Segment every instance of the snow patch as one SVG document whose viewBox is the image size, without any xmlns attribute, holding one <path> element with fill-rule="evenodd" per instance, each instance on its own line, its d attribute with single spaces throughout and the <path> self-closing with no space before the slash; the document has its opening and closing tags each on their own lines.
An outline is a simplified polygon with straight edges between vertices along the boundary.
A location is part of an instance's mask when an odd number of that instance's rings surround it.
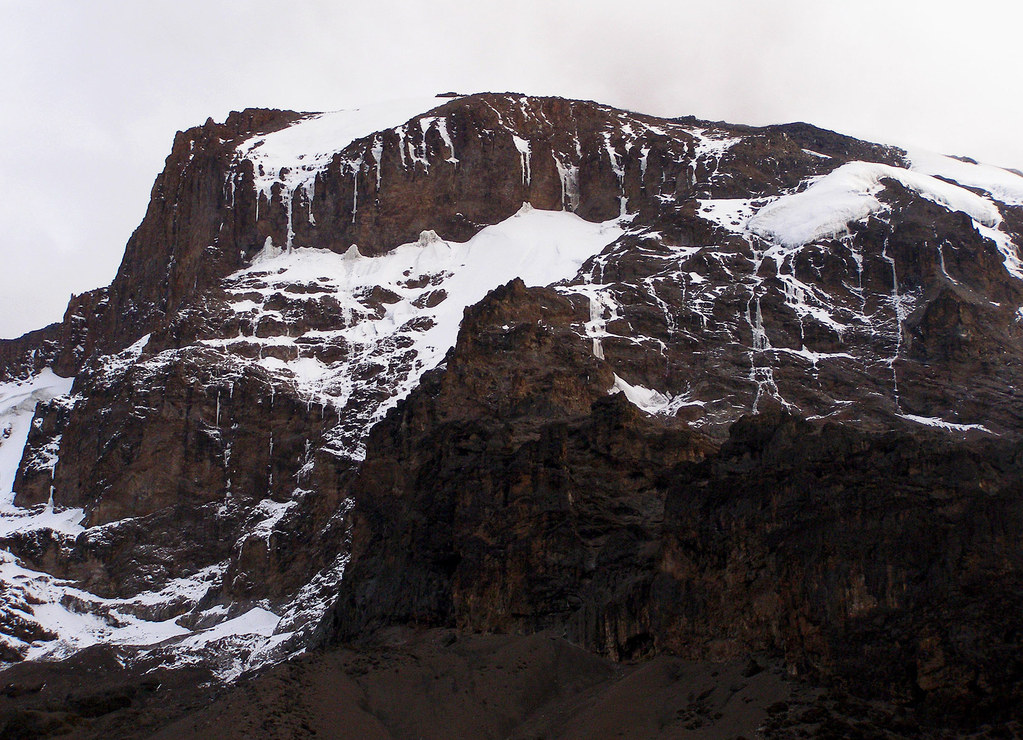
<svg viewBox="0 0 1023 740">
<path fill-rule="evenodd" d="M 736 144 L 741 141 L 741 137 L 735 137 L 708 129 L 700 128 L 686 129 L 695 139 L 695 159 L 710 158 L 718 159 Z"/>
<path fill-rule="evenodd" d="M 24 514 L 23 510 L 13 507 L 13 486 L 37 404 L 70 393 L 74 379 L 57 376 L 51 369 L 47 368 L 26 380 L 0 383 L 0 528 L 5 527 L 7 514 Z"/>
<path fill-rule="evenodd" d="M 849 223 L 862 220 L 886 207 L 876 196 L 883 188 L 881 180 L 893 179 L 922 196 L 951 210 L 962 211 L 984 226 L 995 227 L 1001 222 L 1001 216 L 996 206 L 988 200 L 965 189 L 924 174 L 877 163 L 851 162 L 816 180 L 804 192 L 783 196 L 762 208 L 747 222 L 749 230 L 766 239 L 791 248 L 845 233 Z"/>
<path fill-rule="evenodd" d="M 208 629 L 200 631 L 180 641 L 180 646 L 184 648 L 197 648 L 225 638 L 238 636 L 257 635 L 264 637 L 272 636 L 281 618 L 272 612 L 260 607 L 256 607 L 235 618 L 224 621 Z"/>
<path fill-rule="evenodd" d="M 916 172 L 952 180 L 963 186 L 975 188 L 988 192 L 992 198 L 1008 205 L 1023 205 L 1023 177 L 1004 169 L 991 165 L 965 162 L 954 158 L 923 150 L 910 150 L 908 154 L 911 169 Z"/>
<path fill-rule="evenodd" d="M 681 408 L 687 406 L 702 406 L 707 405 L 702 401 L 690 401 L 686 394 L 673 397 L 643 386 L 630 384 L 614 373 L 614 382 L 608 394 L 622 393 L 628 401 L 647 414 L 673 416 Z"/>
<path fill-rule="evenodd" d="M 698 213 L 700 217 L 713 222 L 722 227 L 732 232 L 741 233 L 745 232 L 749 221 L 757 211 L 755 203 L 760 202 L 748 199 L 704 199 L 698 201 Z"/>
</svg>

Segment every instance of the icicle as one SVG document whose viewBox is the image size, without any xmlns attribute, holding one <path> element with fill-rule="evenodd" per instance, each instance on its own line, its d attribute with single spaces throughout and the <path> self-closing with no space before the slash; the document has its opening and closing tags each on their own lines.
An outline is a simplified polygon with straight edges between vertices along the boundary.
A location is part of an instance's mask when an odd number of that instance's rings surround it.
<svg viewBox="0 0 1023 740">
<path fill-rule="evenodd" d="M 763 324 L 760 297 L 756 297 L 756 308 L 753 337 L 753 346 L 755 351 L 763 351 L 769 348 L 770 344 Z"/>
<path fill-rule="evenodd" d="M 269 436 L 269 453 L 268 476 L 268 489 L 272 489 L 273 485 L 273 467 L 274 445 L 273 431 L 271 429 Z"/>
<path fill-rule="evenodd" d="M 771 346 L 763 324 L 760 297 L 756 294 L 755 287 L 751 293 L 750 299 L 747 303 L 745 317 L 751 329 L 752 337 L 751 348 L 753 352 L 762 352 L 771 348 Z"/>
<path fill-rule="evenodd" d="M 519 153 L 522 178 L 523 184 L 528 188 L 530 185 L 531 176 L 530 169 L 530 157 L 531 153 L 530 146 L 530 142 L 516 135 L 512 135 L 515 146 Z"/>
<path fill-rule="evenodd" d="M 356 223 L 356 217 L 358 209 L 358 175 L 359 169 L 356 164 L 353 168 L 353 202 L 352 223 Z"/>
<path fill-rule="evenodd" d="M 625 195 L 624 184 L 624 169 L 622 165 L 621 160 L 611 141 L 611 134 L 605 131 L 604 136 L 606 149 L 612 169 L 615 174 L 619 184 L 619 188 L 621 195 L 619 196 L 620 206 L 620 216 L 626 216 L 626 203 L 627 199 Z"/>
<path fill-rule="evenodd" d="M 562 200 L 562 210 L 573 211 L 578 207 L 580 195 L 579 190 L 579 169 L 575 166 L 563 161 L 555 155 L 554 158 L 556 167 L 558 171 L 561 184 Z"/>
<path fill-rule="evenodd" d="M 374 144 L 371 150 L 376 166 L 376 190 L 379 193 L 381 187 L 382 175 L 383 138 L 377 135 L 374 139 Z"/>
<path fill-rule="evenodd" d="M 226 483 L 225 489 L 226 497 L 230 499 L 231 487 L 230 464 L 232 449 L 231 442 L 230 441 L 225 445 L 224 458 L 224 464 Z"/>
<path fill-rule="evenodd" d="M 409 140 L 410 149 L 409 154 L 413 161 L 413 169 L 416 162 L 419 162 L 423 164 L 424 171 L 429 172 L 430 165 L 428 157 L 426 138 L 426 133 L 430 125 L 437 119 L 431 118 L 419 119 L 419 126 L 422 136 L 422 145 L 414 144 Z"/>
<path fill-rule="evenodd" d="M 220 424 L 221 398 L 221 392 L 219 387 L 217 391 L 216 408 L 216 420 L 215 425 L 219 428 Z"/>
<path fill-rule="evenodd" d="M 289 190 L 286 191 L 282 190 L 282 199 L 286 197 L 287 215 L 287 225 L 286 248 L 288 252 L 292 251 L 294 240 L 293 212 L 295 191 Z"/>
<path fill-rule="evenodd" d="M 401 159 L 401 165 L 403 170 L 407 170 L 405 135 L 405 127 L 402 126 L 395 129 L 394 130 L 399 139 L 399 143 L 398 147 Z"/>
<path fill-rule="evenodd" d="M 453 142 L 448 125 L 448 118 L 442 119 L 443 125 L 438 125 L 438 131 L 451 153 L 447 160 L 452 163 L 458 165 L 459 160 L 455 153 Z"/>
<path fill-rule="evenodd" d="M 902 300 L 898 290 L 898 279 L 895 260 L 888 252 L 888 239 L 886 235 L 881 256 L 890 263 L 893 283 L 891 298 L 896 321 L 895 334 L 895 351 L 888 363 L 892 373 L 893 393 L 897 412 L 901 413 L 900 396 L 896 367 L 896 362 L 901 351 L 902 337 L 902 326 L 905 318 Z"/>
<path fill-rule="evenodd" d="M 308 202 L 307 213 L 307 223 L 312 226 L 317 225 L 313 211 L 313 205 L 315 197 L 315 179 L 305 184 L 303 187 Z"/>
</svg>

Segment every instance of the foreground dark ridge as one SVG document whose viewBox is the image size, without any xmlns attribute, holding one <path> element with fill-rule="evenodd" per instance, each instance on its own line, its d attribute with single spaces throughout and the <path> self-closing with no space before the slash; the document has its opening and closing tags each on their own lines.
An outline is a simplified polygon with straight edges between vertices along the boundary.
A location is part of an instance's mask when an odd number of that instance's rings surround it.
<svg viewBox="0 0 1023 740">
<path fill-rule="evenodd" d="M 189 664 L 215 686 L 314 646 L 360 645 L 381 657 L 380 635 L 410 627 L 512 635 L 550 631 L 614 661 L 746 661 L 753 653 L 801 680 L 877 703 L 885 733 L 979 730 L 1020 720 L 1020 431 L 1022 179 L 1005 171 L 870 144 L 802 124 L 761 128 L 644 116 L 581 101 L 486 94 L 425 103 L 391 120 L 369 112 L 324 116 L 252 109 L 180 134 L 112 286 L 73 299 L 63 323 L 0 345 L 5 456 L 12 500 L 1 513 L 4 660 L 64 656 L 92 641 L 107 643 L 118 699 L 82 709 L 12 678 L 9 726 L 99 732 L 153 705 L 134 677 Z M 150 722 L 153 730 L 206 698 L 205 688 Z"/>
<path fill-rule="evenodd" d="M 923 733 L 954 737 L 955 730 L 931 734 L 910 709 L 860 700 L 840 689 L 821 690 L 786 677 L 780 664 L 763 655 L 738 662 L 693 662 L 666 655 L 642 662 L 622 664 L 594 655 L 546 632 L 528 636 L 480 635 L 437 630 L 414 633 L 389 632 L 386 645 L 312 652 L 216 693 L 202 687 L 200 669 L 180 669 L 139 676 L 119 668 L 107 649 L 93 648 L 49 670 L 29 662 L 7 672 L 5 737 L 35 737 L 46 734 L 87 738 L 279 738 L 325 737 L 370 739 L 471 737 L 476 738 L 699 738 L 746 737 L 791 738 L 813 736 L 919 737 Z M 79 677 L 86 672 L 92 680 L 84 687 Z"/>
</svg>

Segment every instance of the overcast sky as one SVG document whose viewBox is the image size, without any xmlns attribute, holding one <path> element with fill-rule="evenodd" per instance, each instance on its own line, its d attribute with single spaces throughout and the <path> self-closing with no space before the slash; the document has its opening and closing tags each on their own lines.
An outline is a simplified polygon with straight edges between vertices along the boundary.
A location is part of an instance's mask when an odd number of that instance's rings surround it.
<svg viewBox="0 0 1023 740">
<path fill-rule="evenodd" d="M 801 120 L 877 141 L 914 145 L 1023 169 L 1023 100 L 1018 79 L 1023 69 L 1023 4 L 1017 1 L 867 0 L 631 0 L 627 2 L 548 0 L 327 1 L 323 0 L 128 0 L 0 0 L 0 308 L 0 336 L 13 336 L 61 318 L 69 294 L 107 284 L 114 275 L 126 241 L 143 216 L 151 187 L 177 131 L 249 106 L 326 110 L 445 91 L 512 91 L 586 98 L 658 115 L 686 115 L 756 124 Z"/>
</svg>

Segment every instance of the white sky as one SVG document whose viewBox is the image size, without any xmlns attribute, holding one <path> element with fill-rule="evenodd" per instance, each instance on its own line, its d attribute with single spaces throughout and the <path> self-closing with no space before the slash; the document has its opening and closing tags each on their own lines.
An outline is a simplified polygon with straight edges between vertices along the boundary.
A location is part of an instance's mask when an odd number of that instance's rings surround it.
<svg viewBox="0 0 1023 740">
<path fill-rule="evenodd" d="M 143 216 L 151 187 L 177 131 L 249 106 L 329 111 L 382 100 L 443 92 L 507 91 L 586 98 L 659 115 L 688 115 L 754 124 L 803 120 L 871 140 L 919 146 L 1023 169 L 1023 101 L 1018 80 L 1023 68 L 1023 4 L 1015 0 L 974 0 L 968 3 L 939 0 L 631 0 L 627 2 L 552 0 L 342 0 L 145 0 L 0 0 L 0 336 L 13 336 L 61 318 L 69 294 L 107 284 L 114 275 L 126 241 Z"/>
</svg>

